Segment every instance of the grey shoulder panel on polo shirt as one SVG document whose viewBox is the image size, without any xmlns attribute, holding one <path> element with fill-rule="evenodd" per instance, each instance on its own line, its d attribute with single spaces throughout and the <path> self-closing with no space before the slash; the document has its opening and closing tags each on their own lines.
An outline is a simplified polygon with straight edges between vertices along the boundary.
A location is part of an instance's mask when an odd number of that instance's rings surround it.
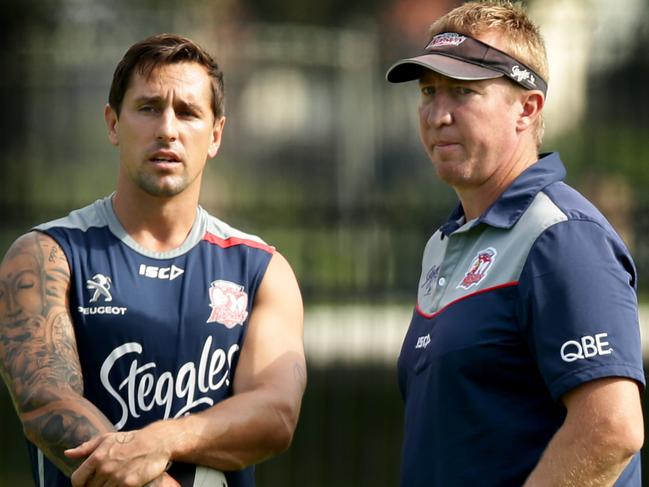
<svg viewBox="0 0 649 487">
<path fill-rule="evenodd" d="M 447 237 L 438 230 L 427 243 L 424 253 L 418 291 L 418 305 L 420 310 L 429 314 L 435 313 L 455 301 L 474 293 L 505 285 L 511 285 L 517 282 L 532 245 L 542 232 L 554 224 L 568 220 L 567 215 L 545 194 L 541 191 L 535 197 L 530 205 L 513 227 L 506 229 L 493 227 L 479 222 L 468 222 Z"/>
</svg>

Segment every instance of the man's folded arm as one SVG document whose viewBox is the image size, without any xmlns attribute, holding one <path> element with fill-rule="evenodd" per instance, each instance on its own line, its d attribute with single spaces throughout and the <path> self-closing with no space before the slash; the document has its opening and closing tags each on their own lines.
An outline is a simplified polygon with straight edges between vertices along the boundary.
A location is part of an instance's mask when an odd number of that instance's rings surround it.
<svg viewBox="0 0 649 487">
<path fill-rule="evenodd" d="M 7 252 L 0 266 L 0 372 L 7 386 L 27 437 L 33 443 L 60 469 L 69 476 L 79 465 L 81 460 L 67 458 L 63 452 L 105 432 L 114 431 L 114 427 L 96 407 L 83 397 L 83 380 L 68 303 L 70 272 L 66 257 L 60 246 L 50 237 L 40 232 L 31 232 L 17 239 Z"/>
</svg>

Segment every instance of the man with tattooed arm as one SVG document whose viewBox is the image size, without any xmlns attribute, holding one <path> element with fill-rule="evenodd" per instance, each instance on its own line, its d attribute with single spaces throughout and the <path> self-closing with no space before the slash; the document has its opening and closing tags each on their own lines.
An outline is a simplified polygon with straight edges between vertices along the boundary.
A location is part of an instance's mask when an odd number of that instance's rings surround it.
<svg viewBox="0 0 649 487">
<path fill-rule="evenodd" d="M 39 226 L 14 242 L 0 265 L 0 372 L 8 388 L 28 440 L 35 482 L 38 486 L 186 486 L 218 476 L 220 486 L 254 486 L 254 464 L 288 448 L 294 433 L 306 380 L 302 333 L 302 303 L 297 282 L 286 259 L 259 238 L 239 231 L 207 213 L 198 205 L 202 174 L 207 160 L 218 154 L 224 123 L 223 80 L 221 71 L 210 55 L 188 38 L 167 34 L 150 37 L 132 46 L 116 68 L 105 113 L 109 140 L 120 151 L 116 192 L 60 219 Z"/>
</svg>

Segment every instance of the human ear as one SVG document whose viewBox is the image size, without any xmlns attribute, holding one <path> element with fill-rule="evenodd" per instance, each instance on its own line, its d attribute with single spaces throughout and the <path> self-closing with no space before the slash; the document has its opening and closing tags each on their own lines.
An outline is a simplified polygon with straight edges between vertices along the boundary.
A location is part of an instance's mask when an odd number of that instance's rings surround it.
<svg viewBox="0 0 649 487">
<path fill-rule="evenodd" d="M 108 130 L 108 137 L 112 145 L 119 146 L 119 137 L 118 116 L 109 104 L 106 104 L 104 111 L 104 116 L 105 120 Z"/>
<path fill-rule="evenodd" d="M 536 90 L 525 92 L 522 97 L 517 122 L 517 128 L 519 131 L 523 131 L 534 125 L 535 122 L 539 116 L 545 104 L 545 98 L 542 92 Z"/>
<path fill-rule="evenodd" d="M 208 158 L 214 158 L 218 152 L 220 146 L 222 134 L 226 118 L 227 117 L 223 116 L 221 118 L 215 121 L 212 131 L 212 140 L 208 149 Z"/>
</svg>

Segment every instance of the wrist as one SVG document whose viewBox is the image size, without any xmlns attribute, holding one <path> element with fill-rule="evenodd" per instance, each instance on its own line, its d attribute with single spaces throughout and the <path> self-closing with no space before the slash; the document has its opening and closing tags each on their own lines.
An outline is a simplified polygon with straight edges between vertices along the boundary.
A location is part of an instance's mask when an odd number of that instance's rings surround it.
<svg viewBox="0 0 649 487">
<path fill-rule="evenodd" d="M 157 421 L 145 427 L 142 431 L 149 435 L 158 448 L 165 456 L 168 462 L 165 471 L 169 469 L 176 453 L 175 449 L 176 443 L 177 445 L 179 431 L 175 424 L 176 420 L 175 419 Z"/>
</svg>

